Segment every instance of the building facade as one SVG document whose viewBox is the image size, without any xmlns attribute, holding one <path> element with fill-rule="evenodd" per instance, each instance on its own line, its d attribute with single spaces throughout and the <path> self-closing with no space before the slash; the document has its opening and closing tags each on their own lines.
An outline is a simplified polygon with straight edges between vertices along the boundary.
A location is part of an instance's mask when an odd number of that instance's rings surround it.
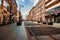
<svg viewBox="0 0 60 40">
<path fill-rule="evenodd" d="M 13 1 L 9 0 L 0 0 L 0 15 L 3 15 L 1 16 L 0 17 L 0 24 L 6 23 L 4 24 L 6 24 L 12 20 L 9 19 L 12 19 L 11 15 L 13 14 L 14 17 L 14 14 L 16 18 L 17 12 L 17 8 L 16 1 L 14 0 L 15 1 L 11 0 Z"/>
<path fill-rule="evenodd" d="M 49 0 L 45 3 L 46 5 L 45 6 L 46 10 L 47 11 L 45 11 L 47 15 L 46 16 L 47 22 L 51 22 L 55 23 L 53 22 L 60 23 L 60 16 L 59 18 L 60 12 L 60 0 Z"/>
<path fill-rule="evenodd" d="M 29 13 L 32 14 L 33 16 L 32 18 L 31 16 L 31 19 L 42 22 L 48 22 L 46 23 L 53 22 L 60 22 L 60 17 L 58 17 L 60 14 L 60 0 L 39 0 L 38 3 L 34 6 L 34 10 L 32 7 L 32 10 L 31 9 Z M 31 13 L 31 12 L 33 9 L 33 12 Z"/>
<path fill-rule="evenodd" d="M 32 19 L 35 21 L 41 21 L 45 22 L 46 21 L 45 16 L 45 0 L 39 0 L 37 4 L 31 9 L 29 13 L 32 14 L 31 20 Z M 32 12 L 31 13 L 31 11 L 32 11 Z"/>
<path fill-rule="evenodd" d="M 32 20 L 33 20 L 34 14 L 34 7 L 30 10 L 29 15 L 29 19 Z"/>
<path fill-rule="evenodd" d="M 26 20 L 27 21 L 31 21 L 30 15 L 27 15 Z"/>
</svg>

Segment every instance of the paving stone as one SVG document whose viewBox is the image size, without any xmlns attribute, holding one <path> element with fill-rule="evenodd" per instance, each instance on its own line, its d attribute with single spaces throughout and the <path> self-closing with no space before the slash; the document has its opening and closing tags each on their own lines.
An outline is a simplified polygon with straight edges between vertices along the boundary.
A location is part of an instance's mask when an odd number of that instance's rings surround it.
<svg viewBox="0 0 60 40">
<path fill-rule="evenodd" d="M 8 25 L 7 25 L 0 27 L 0 40 L 27 40 L 25 28 L 24 23 L 24 21 L 21 26 L 16 26 L 16 23 Z"/>
</svg>

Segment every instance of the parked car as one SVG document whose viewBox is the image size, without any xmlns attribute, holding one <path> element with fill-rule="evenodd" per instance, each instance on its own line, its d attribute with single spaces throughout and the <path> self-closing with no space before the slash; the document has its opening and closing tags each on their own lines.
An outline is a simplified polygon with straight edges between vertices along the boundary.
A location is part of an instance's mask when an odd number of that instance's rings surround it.
<svg viewBox="0 0 60 40">
<path fill-rule="evenodd" d="M 40 23 L 40 21 L 37 21 L 37 23 Z"/>
<path fill-rule="evenodd" d="M 48 24 L 45 22 L 43 22 L 43 24 Z"/>
<path fill-rule="evenodd" d="M 48 25 L 53 25 L 53 22 L 49 22 Z"/>
</svg>

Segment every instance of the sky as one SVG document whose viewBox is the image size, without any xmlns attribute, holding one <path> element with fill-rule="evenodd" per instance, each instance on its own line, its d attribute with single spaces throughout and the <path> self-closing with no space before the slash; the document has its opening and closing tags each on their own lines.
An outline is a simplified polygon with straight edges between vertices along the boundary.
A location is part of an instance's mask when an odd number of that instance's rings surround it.
<svg viewBox="0 0 60 40">
<path fill-rule="evenodd" d="M 26 17 L 29 13 L 29 12 L 32 8 L 32 7 L 36 5 L 39 0 L 16 0 L 18 7 L 18 11 L 19 9 L 19 5 L 23 6 L 25 7 L 21 7 L 21 13 L 24 20 Z"/>
</svg>

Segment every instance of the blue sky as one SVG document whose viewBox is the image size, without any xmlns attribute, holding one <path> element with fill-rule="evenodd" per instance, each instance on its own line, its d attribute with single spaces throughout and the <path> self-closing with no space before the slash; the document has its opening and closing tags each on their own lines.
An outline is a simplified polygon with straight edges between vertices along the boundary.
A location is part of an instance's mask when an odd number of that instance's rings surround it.
<svg viewBox="0 0 60 40">
<path fill-rule="evenodd" d="M 23 5 L 25 7 L 21 7 L 21 13 L 24 19 L 26 18 L 26 17 L 29 13 L 30 9 L 34 6 L 35 6 L 38 1 L 39 0 L 16 0 L 18 7 L 19 10 L 19 4 Z"/>
</svg>

